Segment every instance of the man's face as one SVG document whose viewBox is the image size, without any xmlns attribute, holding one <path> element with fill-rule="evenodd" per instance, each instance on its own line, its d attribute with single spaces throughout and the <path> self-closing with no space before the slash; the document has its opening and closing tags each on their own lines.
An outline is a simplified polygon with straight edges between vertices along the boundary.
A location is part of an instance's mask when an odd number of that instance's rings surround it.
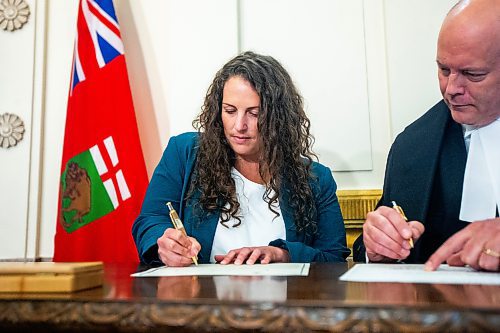
<svg viewBox="0 0 500 333">
<path fill-rule="evenodd" d="M 500 47 L 497 42 L 499 37 L 490 31 L 463 26 L 454 25 L 444 26 L 439 36 L 437 53 L 438 75 L 441 92 L 446 103 L 450 109 L 453 119 L 459 123 L 478 126 L 483 126 L 490 123 L 500 116 Z"/>
</svg>

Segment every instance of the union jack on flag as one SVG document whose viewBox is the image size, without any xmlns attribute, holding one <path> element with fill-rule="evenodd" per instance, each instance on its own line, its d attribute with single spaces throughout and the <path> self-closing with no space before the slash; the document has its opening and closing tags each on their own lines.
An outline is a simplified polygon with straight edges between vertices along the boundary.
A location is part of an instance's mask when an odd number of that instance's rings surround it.
<svg viewBox="0 0 500 333">
<path fill-rule="evenodd" d="M 103 67 L 118 56 L 124 54 L 124 50 L 119 27 L 113 5 L 112 0 L 81 0 L 75 42 L 73 65 L 71 80 L 71 93 L 76 85 L 92 75 L 96 71 Z"/>
<path fill-rule="evenodd" d="M 139 212 L 148 181 L 129 83 L 121 35 L 112 0 L 79 0 L 77 29 L 71 73 L 62 159 L 57 222 L 54 253 L 54 261 L 82 261 L 137 262 L 138 258 L 131 232 L 133 221 Z"/>
</svg>

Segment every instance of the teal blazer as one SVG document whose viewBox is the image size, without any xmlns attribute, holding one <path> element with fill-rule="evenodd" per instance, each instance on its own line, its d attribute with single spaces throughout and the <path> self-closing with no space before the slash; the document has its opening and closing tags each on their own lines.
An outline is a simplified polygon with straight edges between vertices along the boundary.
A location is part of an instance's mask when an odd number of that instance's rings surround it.
<svg viewBox="0 0 500 333">
<path fill-rule="evenodd" d="M 198 257 L 200 263 L 208 263 L 215 233 L 220 214 L 217 212 L 197 214 L 193 208 L 196 204 L 196 198 L 186 199 L 195 162 L 198 146 L 198 133 L 188 132 L 171 138 L 153 175 L 147 190 L 140 214 L 133 224 L 132 232 L 141 261 L 148 264 L 160 263 L 157 251 L 157 239 L 162 236 L 165 230 L 173 227 L 165 203 L 170 201 L 179 214 L 188 235 L 197 239 L 201 246 L 201 250 Z M 310 184 L 313 191 L 317 213 L 316 219 L 318 231 L 315 235 L 311 235 L 297 231 L 295 226 L 293 212 L 289 206 L 286 188 L 282 191 L 279 201 L 286 229 L 286 240 L 280 239 L 273 240 L 269 245 L 279 247 L 289 251 L 291 262 L 344 262 L 350 251 L 346 246 L 346 235 L 343 221 L 336 193 L 336 185 L 330 169 L 313 161 L 312 170 L 315 177 L 311 178 Z"/>
</svg>

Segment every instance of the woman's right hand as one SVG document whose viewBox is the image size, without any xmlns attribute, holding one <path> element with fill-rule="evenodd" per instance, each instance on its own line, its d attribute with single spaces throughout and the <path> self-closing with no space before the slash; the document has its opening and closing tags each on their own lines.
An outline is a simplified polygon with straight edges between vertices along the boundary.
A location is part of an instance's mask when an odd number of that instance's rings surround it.
<svg viewBox="0 0 500 333">
<path fill-rule="evenodd" d="M 195 238 L 184 235 L 181 231 L 173 228 L 167 228 L 164 233 L 157 241 L 159 258 L 166 266 L 179 267 L 188 266 L 193 263 L 192 258 L 196 256 L 201 249 L 201 246 Z"/>
</svg>

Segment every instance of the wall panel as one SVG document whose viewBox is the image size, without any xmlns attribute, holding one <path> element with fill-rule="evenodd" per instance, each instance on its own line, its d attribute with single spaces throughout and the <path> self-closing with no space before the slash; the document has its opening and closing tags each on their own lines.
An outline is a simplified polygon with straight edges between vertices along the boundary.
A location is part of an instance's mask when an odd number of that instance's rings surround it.
<svg viewBox="0 0 500 333">
<path fill-rule="evenodd" d="M 367 86 L 367 77 L 363 6 L 363 0 L 342 1 L 322 0 L 311 1 L 303 0 L 243 0 L 241 8 L 241 44 L 243 50 L 252 50 L 274 56 L 287 68 L 301 91 L 306 101 L 307 112 L 312 124 L 312 131 L 316 139 L 315 150 L 319 155 L 321 161 L 335 171 L 372 170 L 372 164 L 369 119 L 369 104 Z"/>
<path fill-rule="evenodd" d="M 33 92 L 35 57 L 36 1 L 27 1 L 30 11 L 27 22 L 22 28 L 12 31 L 0 30 L 0 62 L 2 69 L 0 75 L 0 117 L 6 113 L 15 115 L 23 121 L 25 130 L 23 139 L 10 148 L 0 148 L 0 245 L 0 259 L 24 258 L 27 254 L 26 247 L 29 226 L 28 221 L 29 201 L 31 150 L 38 149 L 38 142 L 32 136 L 33 126 L 38 126 L 32 122 L 33 114 Z M 4 125 L 0 130 L 6 135 L 10 126 Z M 36 146 L 30 146 L 33 139 Z M 30 204 L 37 205 L 36 201 Z M 35 183 L 38 179 L 32 179 Z"/>
</svg>

